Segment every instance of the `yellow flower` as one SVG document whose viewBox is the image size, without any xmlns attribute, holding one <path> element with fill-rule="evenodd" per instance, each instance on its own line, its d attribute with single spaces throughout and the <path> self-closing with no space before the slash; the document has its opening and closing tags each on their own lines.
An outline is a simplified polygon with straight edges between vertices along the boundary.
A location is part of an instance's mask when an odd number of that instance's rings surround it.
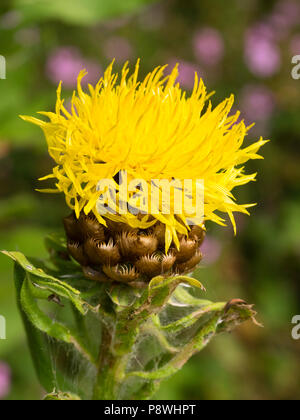
<svg viewBox="0 0 300 420">
<path fill-rule="evenodd" d="M 56 178 L 55 190 L 43 190 L 47 192 L 64 192 L 67 204 L 73 209 L 78 217 L 83 210 L 87 215 L 92 211 L 100 222 L 106 224 L 105 219 L 98 214 L 96 207 L 99 193 L 96 189 L 99 179 L 113 179 L 121 171 L 126 171 L 130 179 L 143 179 L 150 184 L 153 179 L 179 180 L 190 179 L 195 183 L 200 179 L 204 181 L 204 221 L 210 220 L 224 226 L 224 220 L 216 212 L 223 212 L 228 214 L 235 228 L 233 212 L 248 213 L 249 204 L 238 204 L 232 194 L 233 188 L 255 180 L 256 174 L 245 174 L 242 164 L 251 159 L 262 158 L 256 153 L 265 142 L 262 138 L 248 147 L 241 148 L 249 129 L 243 121 L 238 122 L 240 113 L 229 115 L 234 101 L 232 96 L 213 108 L 203 82 L 195 73 L 194 89 L 189 97 L 176 82 L 178 70 L 176 65 L 169 76 L 163 76 L 166 66 L 157 68 L 146 76 L 143 82 L 138 82 L 139 60 L 133 74 L 128 76 L 129 70 L 127 62 L 123 68 L 119 83 L 118 75 L 113 73 L 113 62 L 95 87 L 89 85 L 89 94 L 83 91 L 81 81 L 86 74 L 85 70 L 79 73 L 77 91 L 73 94 L 71 112 L 67 111 L 61 98 L 61 82 L 58 88 L 56 108 L 55 112 L 39 112 L 50 119 L 49 123 L 29 116 L 22 118 L 43 128 L 50 154 L 56 163 L 52 173 L 41 179 Z M 134 215 L 130 213 L 125 214 L 107 215 L 109 219 L 126 223 L 133 227 L 148 228 L 158 220 L 166 225 L 166 250 L 173 241 L 178 246 L 177 233 L 187 234 L 188 230 L 187 214 L 163 214 L 161 209 L 158 214 Z"/>
</svg>

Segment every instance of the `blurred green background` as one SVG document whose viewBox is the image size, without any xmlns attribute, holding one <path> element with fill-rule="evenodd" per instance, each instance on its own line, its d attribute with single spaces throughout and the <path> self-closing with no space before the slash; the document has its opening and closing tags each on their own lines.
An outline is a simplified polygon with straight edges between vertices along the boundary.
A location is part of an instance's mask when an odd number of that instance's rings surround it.
<svg viewBox="0 0 300 420">
<path fill-rule="evenodd" d="M 300 80 L 293 80 L 291 58 L 300 53 L 299 1 L 289 0 L 232 0 L 228 1 L 210 0 L 160 0 L 8 0 L 0 3 L 0 54 L 6 58 L 7 78 L 0 81 L 0 249 L 19 250 L 28 255 L 43 257 L 46 253 L 43 244 L 44 234 L 62 229 L 60 219 L 68 213 L 63 196 L 38 194 L 34 189 L 40 186 L 36 179 L 48 173 L 52 165 L 48 155 L 42 133 L 36 128 L 19 120 L 18 114 L 33 115 L 36 111 L 54 109 L 56 84 L 62 79 L 65 97 L 68 103 L 79 70 L 84 67 L 89 71 L 88 81 L 95 82 L 113 57 L 118 69 L 128 58 L 133 65 L 138 56 L 142 58 L 141 73 L 146 73 L 157 65 L 180 63 L 180 81 L 187 90 L 191 89 L 195 70 L 203 77 L 210 91 L 217 90 L 212 103 L 216 103 L 233 92 L 236 97 L 236 107 L 247 121 L 257 123 L 248 136 L 251 141 L 262 135 L 273 140 L 263 148 L 264 161 L 252 161 L 247 170 L 258 171 L 258 180 L 236 192 L 239 202 L 258 202 L 251 216 L 237 216 L 238 236 L 234 237 L 231 227 L 222 228 L 208 224 L 208 233 L 204 248 L 205 257 L 197 275 L 208 289 L 207 298 L 215 300 L 224 300 L 236 297 L 255 303 L 259 321 L 264 324 L 263 330 L 249 323 L 236 330 L 234 334 L 218 336 L 209 347 L 189 361 L 181 372 L 164 383 L 156 397 L 160 399 L 298 399 L 300 395 L 300 342 L 291 339 L 292 317 L 300 312 L 299 304 L 300 294 L 299 276 L 300 260 L 300 149 L 299 144 L 300 122 Z M 0 255 L 0 313 L 7 319 L 7 340 L 0 340 L 0 399 L 40 399 L 43 394 L 35 375 L 15 302 L 11 262 Z"/>
</svg>

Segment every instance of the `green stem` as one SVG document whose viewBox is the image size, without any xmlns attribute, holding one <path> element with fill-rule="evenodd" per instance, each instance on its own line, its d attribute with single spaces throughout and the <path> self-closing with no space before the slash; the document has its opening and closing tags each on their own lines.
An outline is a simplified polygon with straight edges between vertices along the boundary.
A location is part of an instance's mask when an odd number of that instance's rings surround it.
<svg viewBox="0 0 300 420">
<path fill-rule="evenodd" d="M 101 344 L 98 365 L 98 372 L 94 389 L 93 398 L 95 400 L 114 400 L 118 399 L 119 391 L 120 387 L 125 376 L 125 372 L 126 364 L 129 356 L 129 352 L 122 355 L 115 354 L 113 346 L 114 340 L 113 324 L 111 327 L 105 323 L 103 323 Z"/>
</svg>

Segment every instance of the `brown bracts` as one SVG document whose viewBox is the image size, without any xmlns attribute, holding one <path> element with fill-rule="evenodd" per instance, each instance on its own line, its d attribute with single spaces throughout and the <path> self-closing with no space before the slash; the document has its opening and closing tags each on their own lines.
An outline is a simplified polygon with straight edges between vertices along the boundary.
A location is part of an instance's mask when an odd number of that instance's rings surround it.
<svg viewBox="0 0 300 420">
<path fill-rule="evenodd" d="M 200 248 L 205 236 L 204 230 L 198 226 L 191 226 L 188 236 L 180 235 L 180 250 L 172 243 L 167 255 L 165 252 L 164 225 L 158 222 L 152 227 L 147 229 L 135 229 L 125 224 L 107 220 L 107 227 L 100 224 L 93 215 L 80 215 L 79 220 L 72 214 L 64 219 L 64 224 L 67 240 L 69 254 L 82 266 L 85 276 L 96 281 L 113 281 L 129 284 L 133 286 L 144 285 L 157 275 L 167 275 L 186 274 L 194 270 L 201 260 L 202 256 Z"/>
</svg>

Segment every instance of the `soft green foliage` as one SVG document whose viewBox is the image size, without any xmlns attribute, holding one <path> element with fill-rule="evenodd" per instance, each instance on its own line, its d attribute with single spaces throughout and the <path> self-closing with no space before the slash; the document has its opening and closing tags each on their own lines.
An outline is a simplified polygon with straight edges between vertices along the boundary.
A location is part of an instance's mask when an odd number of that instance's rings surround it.
<svg viewBox="0 0 300 420">
<path fill-rule="evenodd" d="M 79 24 L 79 25 L 94 24 L 100 20 L 106 19 L 111 17 L 133 12 L 140 7 L 146 4 L 153 2 L 154 0 L 98 0 L 85 0 L 83 3 L 82 0 L 26 0 L 14 0 L 15 8 L 23 13 L 26 20 L 31 21 L 38 21 L 51 18 L 58 19 L 68 23 Z"/>
<path fill-rule="evenodd" d="M 178 276 L 167 278 L 160 276 L 153 278 L 146 289 L 134 289 L 126 285 L 110 284 L 98 284 L 83 278 L 80 268 L 76 263 L 68 259 L 64 242 L 54 237 L 49 237 L 46 242 L 50 255 L 50 260 L 44 261 L 29 260 L 19 252 L 3 252 L 15 261 L 15 281 L 18 303 L 25 326 L 32 355 L 40 381 L 48 394 L 46 399 L 76 399 L 78 394 L 81 399 L 149 399 L 162 380 L 179 371 L 189 358 L 204 348 L 216 333 L 230 330 L 243 321 L 254 318 L 255 314 L 250 306 L 239 300 L 226 303 L 214 303 L 196 298 L 192 294 L 193 288 L 205 289 L 200 282 L 190 277 Z"/>
</svg>

